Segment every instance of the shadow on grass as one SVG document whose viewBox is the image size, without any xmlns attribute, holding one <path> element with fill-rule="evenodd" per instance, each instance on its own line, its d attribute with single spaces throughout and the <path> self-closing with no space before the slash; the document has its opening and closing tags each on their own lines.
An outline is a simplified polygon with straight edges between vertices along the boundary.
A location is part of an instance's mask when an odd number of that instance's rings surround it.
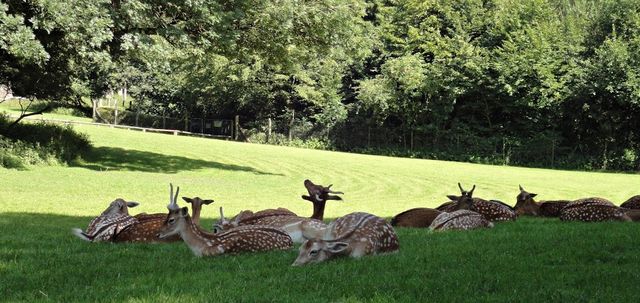
<svg viewBox="0 0 640 303">
<path fill-rule="evenodd" d="M 172 156 L 151 152 L 111 147 L 94 147 L 84 156 L 82 161 L 77 161 L 71 165 L 99 171 L 107 171 L 111 170 L 120 171 L 136 171 L 147 172 L 174 173 L 205 168 L 210 168 L 222 170 L 239 171 L 248 172 L 261 175 L 283 175 L 258 170 L 252 167 L 220 163 L 218 162 L 193 159 L 180 156 Z"/>
</svg>

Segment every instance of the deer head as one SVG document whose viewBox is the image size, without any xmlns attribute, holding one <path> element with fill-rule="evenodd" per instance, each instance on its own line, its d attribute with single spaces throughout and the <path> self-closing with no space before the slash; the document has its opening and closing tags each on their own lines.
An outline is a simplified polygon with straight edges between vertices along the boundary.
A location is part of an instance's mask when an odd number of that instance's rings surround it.
<svg viewBox="0 0 640 303">
<path fill-rule="evenodd" d="M 158 238 L 163 239 L 180 233 L 180 231 L 188 227 L 187 219 L 189 215 L 187 206 L 182 208 L 170 210 L 168 216 L 158 234 Z"/>
<path fill-rule="evenodd" d="M 208 205 L 214 202 L 214 200 L 210 199 L 204 199 L 204 200 L 198 197 L 190 198 L 186 197 L 182 197 L 182 199 L 186 202 L 191 204 L 192 210 L 192 219 L 195 224 L 198 225 L 200 224 L 200 215 L 202 207 L 202 205 Z"/>
<path fill-rule="evenodd" d="M 535 202 L 533 198 L 538 194 L 526 192 L 520 184 L 519 186 L 520 192 L 516 198 L 517 201 L 514 207 L 517 215 L 530 215 L 537 216 L 539 212 L 540 206 L 539 204 Z"/>
<path fill-rule="evenodd" d="M 320 220 L 323 220 L 324 211 L 325 205 L 327 200 L 343 200 L 338 194 L 344 194 L 343 192 L 335 191 L 331 190 L 332 184 L 326 187 L 320 185 L 316 185 L 308 179 L 304 181 L 304 185 L 307 190 L 309 195 L 301 195 L 302 199 L 312 202 L 314 205 L 314 211 L 311 217 L 312 218 Z"/>
<path fill-rule="evenodd" d="M 469 191 L 464 190 L 459 182 L 458 184 L 461 194 L 460 196 L 451 195 L 447 195 L 448 198 L 453 201 L 456 201 L 456 209 L 468 209 L 472 210 L 473 208 L 473 193 L 476 187 L 477 186 L 473 185 L 473 188 Z"/>
<path fill-rule="evenodd" d="M 344 242 L 335 240 L 330 240 L 310 239 L 303 243 L 300 248 L 298 257 L 292 265 L 295 266 L 322 262 L 332 258 L 338 255 L 344 254 L 349 246 L 348 242 Z"/>
<path fill-rule="evenodd" d="M 222 205 L 219 209 L 220 214 L 220 218 L 218 222 L 213 225 L 213 232 L 215 233 L 219 233 L 225 230 L 227 230 L 234 227 L 230 221 L 224 218 L 223 208 Z"/>
<path fill-rule="evenodd" d="M 129 201 L 125 201 L 125 200 L 121 198 L 117 198 L 116 200 L 112 201 L 108 207 L 102 212 L 100 216 L 105 216 L 120 215 L 120 214 L 124 215 L 128 215 L 128 208 L 131 207 L 135 207 L 139 205 L 139 203 L 137 202 Z"/>
</svg>

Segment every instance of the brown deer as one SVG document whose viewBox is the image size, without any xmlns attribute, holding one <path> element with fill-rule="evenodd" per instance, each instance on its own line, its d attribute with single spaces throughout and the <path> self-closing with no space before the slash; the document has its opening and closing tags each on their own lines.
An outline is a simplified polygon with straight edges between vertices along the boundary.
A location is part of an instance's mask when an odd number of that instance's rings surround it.
<svg viewBox="0 0 640 303">
<path fill-rule="evenodd" d="M 140 204 L 136 202 L 129 202 L 117 197 L 117 200 L 112 201 L 105 211 L 104 211 L 90 222 L 85 232 L 78 228 L 72 229 L 73 234 L 83 240 L 93 242 L 111 241 L 118 233 L 136 223 L 138 220 L 128 214 L 128 207 L 134 207 Z"/>
<path fill-rule="evenodd" d="M 443 212 L 433 221 L 429 228 L 434 231 L 459 230 L 468 230 L 480 228 L 490 228 L 494 227 L 494 224 L 488 220 L 482 215 L 476 212 L 462 209 L 452 212 Z"/>
<path fill-rule="evenodd" d="M 391 219 L 390 224 L 395 227 L 409 227 L 424 228 L 429 227 L 435 218 L 439 216 L 443 212 L 439 210 L 435 209 L 427 208 L 414 208 L 398 214 Z"/>
<path fill-rule="evenodd" d="M 476 189 L 474 184 L 471 191 L 465 191 L 462 187 L 460 183 L 458 183 L 461 192 L 461 196 L 455 196 L 451 195 L 447 197 L 451 199 L 458 199 L 456 205 L 456 210 L 465 209 L 471 210 L 481 214 L 489 221 L 514 221 L 517 217 L 515 211 L 509 206 L 499 201 L 493 200 L 489 201 L 478 198 L 473 198 L 473 191 Z"/>
<path fill-rule="evenodd" d="M 309 218 L 301 217 L 290 211 L 283 208 L 263 210 L 252 214 L 246 213 L 231 220 L 225 220 L 222 208 L 220 209 L 221 217 L 219 221 L 214 225 L 214 230 L 219 231 L 226 230 L 240 226 L 251 225 L 256 225 L 269 226 L 283 229 L 288 232 L 295 243 L 302 243 L 305 239 L 301 230 L 301 226 L 311 226 L 317 228 L 323 228 L 327 226 L 322 222 L 325 206 L 327 200 L 342 200 L 339 196 L 334 195 L 344 193 L 331 190 L 332 184 L 326 187 L 314 184 L 309 180 L 305 180 L 304 184 L 310 196 L 303 195 L 302 198 L 312 202 L 314 206 L 314 210 L 313 215 Z"/>
<path fill-rule="evenodd" d="M 284 250 L 292 247 L 292 241 L 288 234 L 279 229 L 265 226 L 241 226 L 225 232 L 219 233 L 209 233 L 203 230 L 193 222 L 188 213 L 188 209 L 185 207 L 175 210 L 170 210 L 162 227 L 157 236 L 161 239 L 169 238 L 177 235 L 185 242 L 196 256 L 213 256 L 228 253 L 250 252 L 276 250 Z"/>
<path fill-rule="evenodd" d="M 367 255 L 396 252 L 399 248 L 398 238 L 392 226 L 382 219 L 374 215 L 360 212 L 357 212 L 346 215 L 335 220 L 323 230 L 313 229 L 316 236 L 304 242 L 299 249 L 299 254 L 292 266 L 298 266 L 313 263 L 322 262 L 334 258 L 342 256 L 347 256 L 357 258 Z"/>
<path fill-rule="evenodd" d="M 460 197 L 451 195 L 447 197 L 456 198 L 453 200 L 451 200 L 447 202 L 445 202 L 436 208 L 436 210 L 438 210 L 442 212 L 452 212 L 456 210 L 457 202 Z"/>
<path fill-rule="evenodd" d="M 626 208 L 629 209 L 640 209 L 640 195 L 637 195 L 630 198 L 621 204 L 620 207 Z"/>
<path fill-rule="evenodd" d="M 520 192 L 516 198 L 516 204 L 514 208 L 518 216 L 524 215 L 533 216 L 554 217 L 558 217 L 560 214 L 560 212 L 570 201 L 561 200 L 557 201 L 547 201 L 537 202 L 533 199 L 538 194 L 526 192 L 520 184 L 519 186 Z"/>
<path fill-rule="evenodd" d="M 599 222 L 602 221 L 633 221 L 626 213 L 626 210 L 615 205 L 611 202 L 602 198 L 593 197 L 591 198 L 587 198 L 576 200 L 567 204 L 560 212 L 560 220 L 567 221 Z"/>
</svg>

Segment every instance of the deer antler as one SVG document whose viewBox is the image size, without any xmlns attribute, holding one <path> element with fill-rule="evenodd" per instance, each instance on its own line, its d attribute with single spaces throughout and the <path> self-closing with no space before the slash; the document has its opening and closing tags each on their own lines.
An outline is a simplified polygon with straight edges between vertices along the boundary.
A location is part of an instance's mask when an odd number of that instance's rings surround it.
<svg viewBox="0 0 640 303">
<path fill-rule="evenodd" d="M 469 196 L 471 196 L 472 195 L 474 190 L 475 190 L 476 186 L 475 184 L 474 184 L 471 190 L 471 191 L 468 192 Z"/>
<path fill-rule="evenodd" d="M 525 191 L 521 185 L 519 185 L 520 192 L 521 191 Z"/>
<path fill-rule="evenodd" d="M 222 221 L 226 220 L 224 218 L 223 210 L 223 207 L 222 206 L 219 208 L 220 214 L 220 220 Z"/>
<path fill-rule="evenodd" d="M 178 209 L 177 201 L 177 197 L 179 193 L 179 185 L 174 196 L 173 190 L 173 186 L 171 182 L 170 184 L 170 194 L 169 199 L 170 197 L 170 202 L 168 206 L 166 207 L 170 210 L 173 210 Z"/>
<path fill-rule="evenodd" d="M 460 188 L 461 193 L 464 193 L 465 191 L 462 187 L 460 183 L 458 181 L 459 190 Z"/>
</svg>

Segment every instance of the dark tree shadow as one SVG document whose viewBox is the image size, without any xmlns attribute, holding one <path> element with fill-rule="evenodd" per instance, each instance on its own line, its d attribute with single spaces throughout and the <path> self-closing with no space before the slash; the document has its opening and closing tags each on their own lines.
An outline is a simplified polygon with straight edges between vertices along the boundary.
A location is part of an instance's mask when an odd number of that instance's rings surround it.
<svg viewBox="0 0 640 303">
<path fill-rule="evenodd" d="M 239 171 L 248 172 L 261 175 L 283 175 L 258 170 L 252 167 L 220 163 L 218 162 L 201 160 L 178 156 L 172 156 L 151 152 L 110 147 L 94 147 L 88 153 L 83 156 L 83 160 L 76 161 L 70 165 L 99 171 L 107 171 L 111 170 L 120 171 L 134 171 L 149 172 L 172 173 L 207 168 L 211 168 L 223 170 Z"/>
</svg>

